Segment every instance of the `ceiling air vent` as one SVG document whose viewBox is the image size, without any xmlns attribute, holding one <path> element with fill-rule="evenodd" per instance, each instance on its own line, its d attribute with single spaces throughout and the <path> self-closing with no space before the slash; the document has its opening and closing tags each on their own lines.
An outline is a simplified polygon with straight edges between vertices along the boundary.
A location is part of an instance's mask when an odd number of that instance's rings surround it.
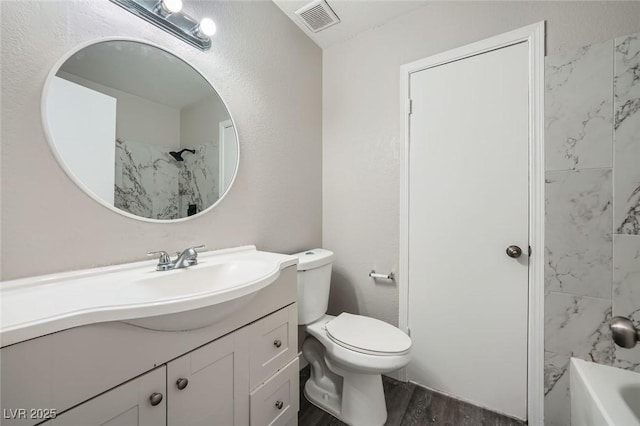
<svg viewBox="0 0 640 426">
<path fill-rule="evenodd" d="M 325 0 L 316 0 L 297 10 L 295 14 L 300 16 L 309 29 L 313 32 L 318 32 L 340 22 L 339 18 L 327 3 Z"/>
</svg>

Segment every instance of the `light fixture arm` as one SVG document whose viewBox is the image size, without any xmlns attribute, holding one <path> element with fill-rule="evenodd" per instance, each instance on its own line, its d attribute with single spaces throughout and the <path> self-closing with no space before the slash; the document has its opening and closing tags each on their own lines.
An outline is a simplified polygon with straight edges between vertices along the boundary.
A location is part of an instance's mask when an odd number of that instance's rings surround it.
<svg viewBox="0 0 640 426">
<path fill-rule="evenodd" d="M 112 2 L 145 20 L 170 33 L 181 40 L 203 51 L 208 50 L 211 46 L 211 38 L 198 30 L 199 25 L 198 21 L 182 11 L 174 12 L 168 12 L 162 8 L 161 1 L 155 0 L 109 0 Z"/>
</svg>

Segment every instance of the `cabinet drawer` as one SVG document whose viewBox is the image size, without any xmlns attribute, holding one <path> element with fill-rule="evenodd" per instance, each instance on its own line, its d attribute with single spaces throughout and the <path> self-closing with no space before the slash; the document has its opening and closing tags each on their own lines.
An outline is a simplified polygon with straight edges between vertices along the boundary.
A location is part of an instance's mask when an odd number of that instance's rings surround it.
<svg viewBox="0 0 640 426">
<path fill-rule="evenodd" d="M 264 318 L 249 326 L 250 346 L 250 389 L 254 389 L 290 361 L 297 355 L 297 314 L 296 305 L 293 304 Z"/>
<path fill-rule="evenodd" d="M 294 424 L 299 408 L 299 366 L 298 359 L 296 358 L 287 365 L 287 366 L 256 389 L 250 395 L 250 420 L 251 426 L 282 426 Z"/>
</svg>

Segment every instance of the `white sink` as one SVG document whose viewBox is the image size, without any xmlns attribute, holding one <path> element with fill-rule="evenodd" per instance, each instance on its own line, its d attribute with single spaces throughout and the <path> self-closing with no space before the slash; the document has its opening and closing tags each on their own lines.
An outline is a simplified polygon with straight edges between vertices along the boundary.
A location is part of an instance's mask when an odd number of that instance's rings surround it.
<svg viewBox="0 0 640 426">
<path fill-rule="evenodd" d="M 164 315 L 123 320 L 126 323 L 154 330 L 169 331 L 180 331 L 196 329 L 210 325 L 226 317 L 246 304 L 263 286 L 255 284 L 257 278 L 269 276 L 273 271 L 274 265 L 270 262 L 256 258 L 247 260 L 232 260 L 224 258 L 203 259 L 195 266 L 153 274 L 133 283 L 131 290 L 142 295 L 153 294 L 163 300 L 174 300 L 185 297 L 190 298 L 199 295 L 207 296 L 214 292 L 218 302 L 202 308 Z M 255 285 L 247 286 L 248 282 Z"/>
<path fill-rule="evenodd" d="M 259 291 L 275 281 L 283 268 L 297 264 L 297 257 L 259 251 L 253 246 L 201 253 L 198 258 L 200 264 L 186 268 L 160 272 L 155 270 L 156 261 L 149 261 L 1 282 L 0 287 L 0 347 L 65 329 L 98 322 L 117 321 L 156 330 L 172 331 L 194 329 L 213 324 L 243 306 Z"/>
<path fill-rule="evenodd" d="M 239 260 L 229 259 L 225 256 L 218 258 L 201 258 L 198 265 L 180 269 L 152 273 L 138 280 L 132 282 L 129 289 L 131 297 L 147 298 L 150 294 L 161 300 L 192 297 L 196 295 L 214 292 L 218 293 L 230 291 L 240 286 L 270 274 L 276 265 L 268 261 L 257 259 Z"/>
</svg>

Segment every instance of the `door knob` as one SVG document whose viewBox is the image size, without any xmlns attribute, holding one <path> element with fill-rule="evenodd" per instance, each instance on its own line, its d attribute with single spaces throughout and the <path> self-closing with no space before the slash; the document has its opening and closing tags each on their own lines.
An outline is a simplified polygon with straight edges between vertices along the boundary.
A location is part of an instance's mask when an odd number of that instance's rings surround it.
<svg viewBox="0 0 640 426">
<path fill-rule="evenodd" d="M 154 392 L 156 393 L 151 394 L 150 398 L 150 402 L 152 406 L 156 406 L 161 403 L 162 399 L 163 399 L 163 395 L 160 393 Z"/>
<path fill-rule="evenodd" d="M 516 245 L 511 245 L 507 247 L 506 252 L 507 255 L 512 258 L 517 258 L 521 256 L 522 252 L 521 248 Z"/>
<path fill-rule="evenodd" d="M 275 404 L 275 407 L 279 410 L 281 410 L 282 409 L 284 404 L 283 405 L 283 401 L 278 400 Z"/>
<path fill-rule="evenodd" d="M 187 386 L 189 382 L 188 379 L 184 378 L 179 378 L 176 383 L 178 389 L 181 390 L 185 389 Z"/>
<path fill-rule="evenodd" d="M 273 344 L 276 348 L 280 348 L 282 344 L 281 340 L 278 339 L 274 341 Z"/>
</svg>

